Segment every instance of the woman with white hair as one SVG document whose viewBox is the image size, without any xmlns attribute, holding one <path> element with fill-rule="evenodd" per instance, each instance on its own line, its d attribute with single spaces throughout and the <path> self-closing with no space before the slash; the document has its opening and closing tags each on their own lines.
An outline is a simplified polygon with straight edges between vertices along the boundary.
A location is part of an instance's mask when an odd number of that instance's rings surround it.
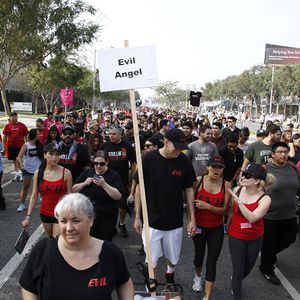
<svg viewBox="0 0 300 300">
<path fill-rule="evenodd" d="M 93 223 L 94 212 L 93 211 L 93 206 L 87 197 L 79 193 L 73 193 L 64 196 L 60 202 L 56 205 L 55 214 L 59 224 L 61 234 L 57 238 L 51 237 L 40 240 L 33 249 L 30 255 L 26 266 L 20 278 L 23 300 L 35 300 L 39 299 L 56 300 L 80 300 L 84 299 L 95 300 L 102 299 L 100 300 L 111 299 L 112 290 L 117 290 L 118 299 L 127 300 L 133 299 L 134 295 L 133 284 L 128 271 L 124 257 L 120 249 L 112 243 L 94 238 L 90 236 L 90 229 Z"/>
</svg>

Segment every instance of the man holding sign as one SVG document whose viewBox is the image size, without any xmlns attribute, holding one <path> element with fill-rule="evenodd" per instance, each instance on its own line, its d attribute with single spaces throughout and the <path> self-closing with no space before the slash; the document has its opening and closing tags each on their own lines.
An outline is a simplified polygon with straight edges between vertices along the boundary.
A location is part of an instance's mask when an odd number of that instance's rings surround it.
<svg viewBox="0 0 300 300">
<path fill-rule="evenodd" d="M 187 149 L 185 136 L 182 130 L 178 129 L 171 129 L 166 134 L 164 138 L 164 147 L 160 149 L 146 154 L 143 158 L 143 171 L 150 230 L 150 239 L 152 254 L 152 259 L 153 267 L 156 268 L 159 257 L 164 255 L 167 260 L 166 282 L 170 283 L 174 282 L 174 269 L 179 260 L 181 248 L 183 231 L 183 191 L 186 197 L 189 219 L 187 229 L 189 237 L 195 234 L 196 227 L 194 215 L 194 203 L 193 182 L 196 180 L 193 168 L 187 157 L 181 151 Z M 141 210 L 141 200 L 139 188 L 137 186 L 135 198 L 136 212 L 134 225 L 135 229 L 139 234 L 143 233 L 143 242 L 146 249 L 144 233 L 142 229 Z"/>
</svg>

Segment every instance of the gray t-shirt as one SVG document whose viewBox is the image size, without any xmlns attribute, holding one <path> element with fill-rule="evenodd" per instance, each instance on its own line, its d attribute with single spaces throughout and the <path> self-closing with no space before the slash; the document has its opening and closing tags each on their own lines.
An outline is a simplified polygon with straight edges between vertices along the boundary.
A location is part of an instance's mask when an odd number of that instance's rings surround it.
<svg viewBox="0 0 300 300">
<path fill-rule="evenodd" d="M 267 190 L 267 194 L 271 197 L 271 205 L 265 217 L 266 219 L 273 220 L 283 220 L 290 219 L 296 217 L 296 195 L 300 186 L 299 177 L 297 173 L 297 169 L 289 163 L 282 167 L 276 165 L 272 163 L 267 163 L 267 171 L 271 174 L 275 176 L 276 180 L 274 184 L 270 186 Z"/>
<path fill-rule="evenodd" d="M 207 170 L 207 163 L 210 158 L 215 156 L 218 155 L 218 152 L 215 144 L 209 141 L 202 144 L 201 145 L 198 141 L 194 141 L 196 142 L 193 142 L 188 145 L 189 149 L 187 155 L 192 164 L 196 174 L 196 176 L 202 176 Z"/>
</svg>

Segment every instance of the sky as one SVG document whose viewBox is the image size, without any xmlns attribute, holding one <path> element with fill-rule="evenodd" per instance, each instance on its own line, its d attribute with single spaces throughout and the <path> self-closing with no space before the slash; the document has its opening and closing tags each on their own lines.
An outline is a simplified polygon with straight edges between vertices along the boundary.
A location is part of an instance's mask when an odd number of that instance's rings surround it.
<svg viewBox="0 0 300 300">
<path fill-rule="evenodd" d="M 180 0 L 89 0 L 88 2 L 99 10 L 95 20 L 103 27 L 99 39 L 90 49 L 91 65 L 93 65 L 93 51 L 109 47 L 124 48 L 124 40 L 128 40 L 131 47 L 155 45 L 156 50 L 159 82 L 162 83 L 169 80 L 178 82 L 180 87 L 184 90 L 194 85 L 198 90 L 207 83 L 233 75 L 237 75 L 257 64 L 263 64 L 266 43 L 300 48 L 299 20 L 300 0 Z M 147 89 L 140 94 L 148 95 Z"/>
</svg>

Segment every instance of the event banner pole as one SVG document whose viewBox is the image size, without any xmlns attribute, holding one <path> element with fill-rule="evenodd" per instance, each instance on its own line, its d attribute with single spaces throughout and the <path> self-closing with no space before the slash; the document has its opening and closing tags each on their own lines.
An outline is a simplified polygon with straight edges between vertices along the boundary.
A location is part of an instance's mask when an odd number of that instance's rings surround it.
<svg viewBox="0 0 300 300">
<path fill-rule="evenodd" d="M 275 68 L 276 67 L 272 66 L 272 72 L 271 83 L 270 98 L 269 113 L 270 115 L 272 112 L 272 108 L 273 96 L 274 82 Z"/>
<path fill-rule="evenodd" d="M 137 163 L 138 176 L 139 180 L 139 186 L 141 198 L 141 202 L 143 218 L 143 228 L 145 237 L 146 247 L 145 251 L 148 264 L 148 271 L 150 280 L 155 278 L 152 261 L 152 254 L 150 240 L 150 233 L 148 217 L 146 198 L 144 182 L 143 170 L 141 154 L 141 149 L 140 145 L 139 132 L 137 120 L 136 105 L 135 94 L 133 89 L 129 90 L 131 107 L 132 119 L 133 123 L 134 135 L 135 147 Z M 124 41 L 125 48 L 129 48 L 129 40 Z M 151 294 L 153 296 L 157 295 L 155 289 Z"/>
</svg>

